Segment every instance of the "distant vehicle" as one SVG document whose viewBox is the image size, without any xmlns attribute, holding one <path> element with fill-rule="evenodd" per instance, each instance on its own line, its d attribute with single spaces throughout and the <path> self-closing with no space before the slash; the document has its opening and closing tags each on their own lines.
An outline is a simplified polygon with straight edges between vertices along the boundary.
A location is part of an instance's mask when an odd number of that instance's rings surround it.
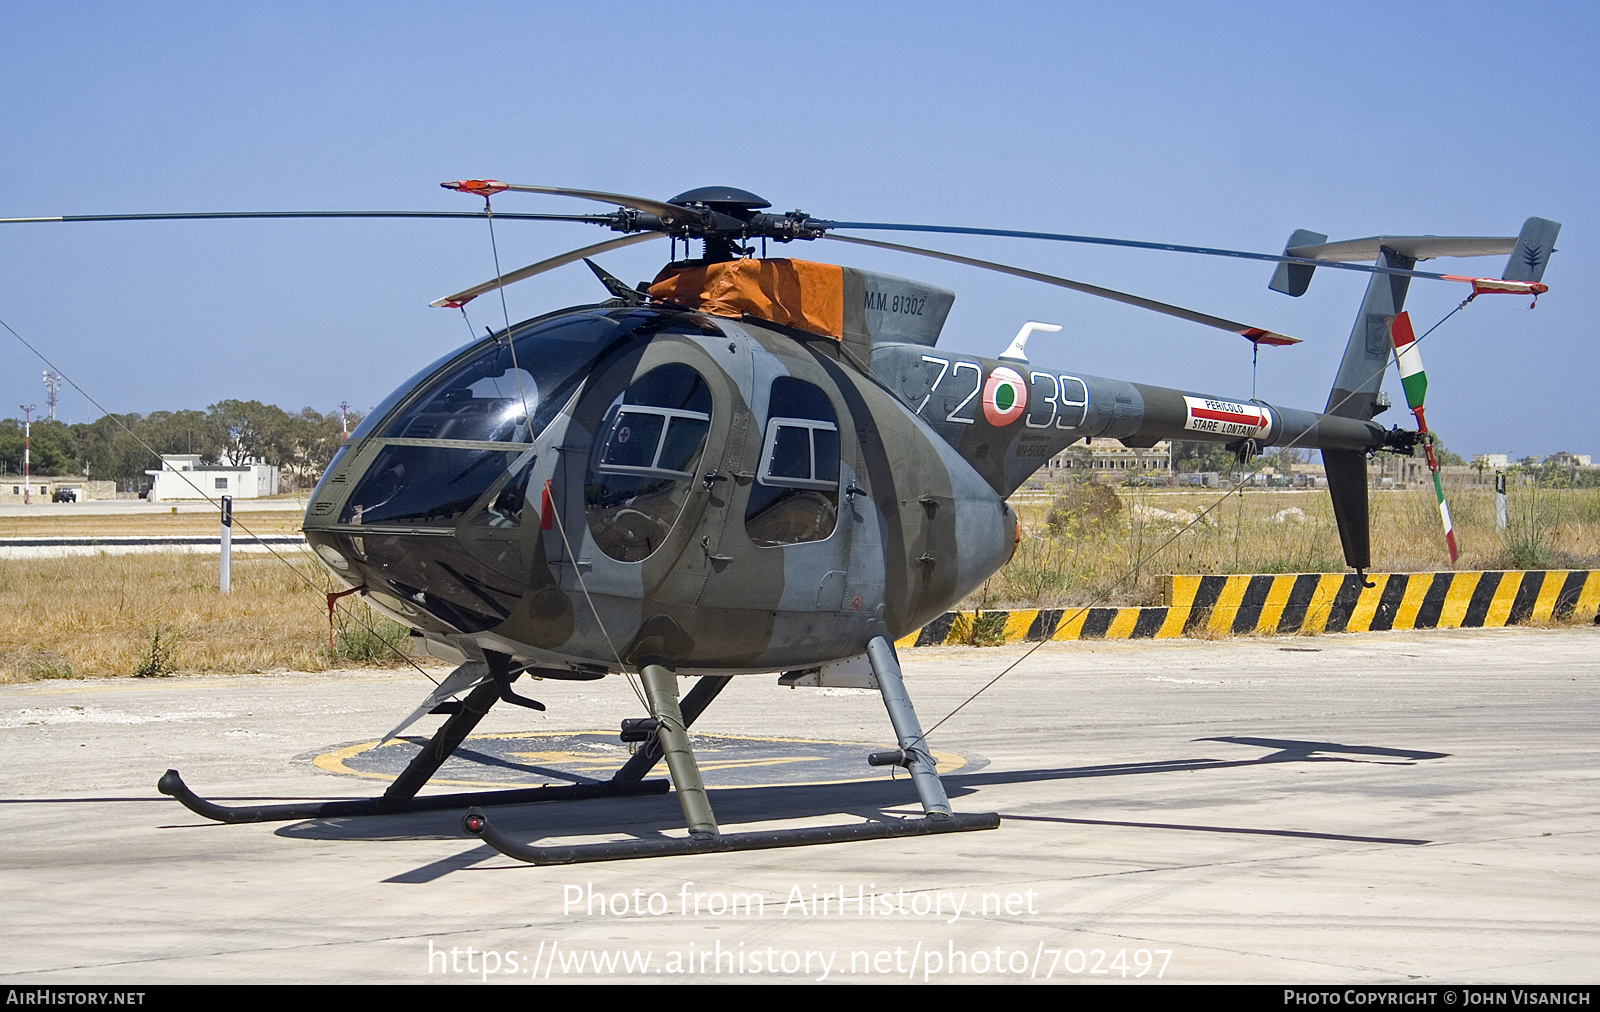
<svg viewBox="0 0 1600 1012">
<path fill-rule="evenodd" d="M 80 491 L 75 488 L 58 488 L 53 492 L 52 499 L 53 502 L 76 502 L 80 501 Z"/>
</svg>

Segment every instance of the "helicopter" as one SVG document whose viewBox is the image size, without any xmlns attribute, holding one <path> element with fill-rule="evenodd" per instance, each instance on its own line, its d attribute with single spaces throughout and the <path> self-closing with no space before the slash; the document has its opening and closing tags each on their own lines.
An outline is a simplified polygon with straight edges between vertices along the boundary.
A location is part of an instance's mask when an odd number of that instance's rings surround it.
<svg viewBox="0 0 1600 1012">
<path fill-rule="evenodd" d="M 365 416 L 327 466 L 303 517 L 306 542 L 339 585 L 410 630 L 424 652 L 457 666 L 384 740 L 432 713 L 447 718 L 379 799 L 230 807 L 204 800 L 169 769 L 158 788 L 202 816 L 234 823 L 468 808 L 462 827 L 508 856 L 543 865 L 996 829 L 999 815 L 953 811 L 907 691 L 893 642 L 948 610 L 1009 561 L 1023 533 L 1007 498 L 1048 459 L 1086 436 L 1145 448 L 1167 438 L 1223 443 L 1243 459 L 1270 445 L 1321 450 L 1346 563 L 1362 578 L 1370 563 L 1365 456 L 1380 449 L 1428 451 L 1448 537 L 1449 521 L 1421 403 L 1426 382 L 1402 306 L 1413 277 L 1469 283 L 1474 293 L 1538 294 L 1560 224 L 1530 217 L 1517 237 L 1384 236 L 1330 243 L 1324 234 L 1297 229 L 1280 255 L 1013 230 L 830 221 L 796 211 L 775 215 L 761 196 L 729 186 L 700 187 L 664 201 L 599 191 L 457 179 L 442 186 L 485 199 L 483 216 L 585 222 L 623 233 L 433 301 L 445 309 L 566 264 L 585 262 L 609 297 L 508 325 L 428 365 Z M 940 350 L 938 341 L 955 293 L 913 280 L 833 264 L 757 255 L 756 245 L 827 239 L 960 263 L 1107 298 L 1243 336 L 1257 347 L 1296 343 L 1291 336 L 1076 281 L 949 253 L 831 233 L 872 229 L 1039 238 L 1272 261 L 1271 289 L 1299 297 L 1318 267 L 1365 271 L 1372 277 L 1323 411 L 1098 377 L 1029 360 L 1028 337 L 1051 326 L 1030 321 L 996 358 Z M 766 832 L 722 833 L 705 788 L 688 730 L 733 676 L 779 672 L 786 684 L 858 686 L 880 691 L 897 744 L 866 762 L 907 770 L 924 817 Z M 621 738 L 638 749 L 609 782 L 466 794 L 418 795 L 494 704 L 546 708 L 516 688 L 517 680 L 583 680 L 637 675 L 649 716 L 622 719 Z M 664 792 L 669 782 L 644 779 L 664 759 L 689 835 L 539 848 L 499 833 L 483 810 L 494 805 Z M 653 281 L 630 287 L 593 261 L 605 252 L 662 237 L 704 244 L 701 257 L 670 260 Z M 509 190 L 614 204 L 605 215 L 509 214 L 489 208 L 491 197 Z M 1383 428 L 1381 382 L 1391 358 L 1398 360 L 1418 429 Z M 1425 258 L 1510 254 L 1501 278 L 1416 271 Z M 337 211 L 31 218 L 58 221 L 164 217 L 337 216 Z M 679 678 L 698 679 L 680 699 Z"/>
</svg>

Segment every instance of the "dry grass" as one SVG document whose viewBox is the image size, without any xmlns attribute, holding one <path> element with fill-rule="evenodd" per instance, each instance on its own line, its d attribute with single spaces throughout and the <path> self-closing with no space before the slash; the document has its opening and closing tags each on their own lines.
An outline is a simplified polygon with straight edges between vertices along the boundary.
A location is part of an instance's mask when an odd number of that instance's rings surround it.
<svg viewBox="0 0 1600 1012">
<path fill-rule="evenodd" d="M 73 514 L 64 506 L 30 515 L 0 515 L 0 537 L 90 537 L 188 535 L 218 535 L 220 518 L 215 510 L 196 510 L 187 505 L 178 513 L 154 509 L 104 514 L 91 513 Z M 235 532 L 263 535 L 299 534 L 304 511 L 303 506 L 288 502 L 284 510 L 235 510 Z"/>
<path fill-rule="evenodd" d="M 216 556 L 177 553 L 90 556 L 40 560 L 0 560 L 0 681 L 185 672 L 226 673 L 400 663 L 384 642 L 404 643 L 405 630 L 356 603 L 354 620 L 340 618 L 330 652 L 321 567 L 297 554 L 291 568 L 271 556 L 235 555 L 231 596 L 216 593 Z M 1017 501 L 1025 532 L 1013 562 L 961 605 L 963 609 L 1159 604 L 1170 574 L 1342 572 L 1339 540 L 1326 493 L 1255 489 L 1217 503 L 1217 492 L 1117 489 L 1114 507 L 1104 494 L 1069 490 L 1064 501 L 1052 495 Z M 1589 568 L 1600 564 L 1600 490 L 1512 490 L 1507 531 L 1496 531 L 1492 490 L 1469 487 L 1449 491 L 1462 553 L 1458 569 Z M 1411 572 L 1449 569 L 1431 491 L 1376 492 L 1372 498 L 1374 569 Z M 213 514 L 5 518 L 0 534 L 142 534 L 215 532 Z M 257 533 L 297 532 L 299 512 L 244 515 L 243 519 Z M 989 642 L 999 630 L 987 615 L 965 633 L 972 643 Z M 1212 508 L 1193 528 L 1175 537 L 1179 517 Z M 1305 519 L 1272 519 L 1286 509 L 1299 509 Z"/>
<path fill-rule="evenodd" d="M 965 608 L 1059 607 L 1104 602 L 1125 605 L 1160 604 L 1170 574 L 1290 573 L 1341 572 L 1346 568 L 1327 492 L 1253 489 L 1218 502 L 1219 492 L 1116 489 L 1121 508 L 1110 515 L 1070 487 L 1014 502 L 1023 521 L 1024 537 L 1011 564 L 960 605 Z M 1508 497 L 1509 529 L 1497 531 L 1492 488 L 1467 486 L 1447 490 L 1461 553 L 1455 569 L 1591 568 L 1600 564 L 1600 489 L 1512 489 Z M 1380 572 L 1421 572 L 1450 570 L 1433 493 L 1419 490 L 1374 492 L 1371 497 L 1373 570 Z M 1183 519 L 1204 512 L 1203 518 L 1179 535 Z M 1273 520 L 1285 510 L 1298 510 L 1303 516 Z"/>
<path fill-rule="evenodd" d="M 270 556 L 234 556 L 231 595 L 217 593 L 217 557 L 177 553 L 84 556 L 41 560 L 0 560 L 0 681 L 127 675 L 157 676 L 179 672 L 235 673 L 275 670 L 321 670 L 335 665 L 399 663 L 378 638 L 404 646 L 405 630 L 346 598 L 339 604 L 356 618 L 336 621 L 335 650 L 329 651 L 327 607 L 319 588 L 327 585 L 318 565 L 297 557 L 290 567 Z"/>
</svg>

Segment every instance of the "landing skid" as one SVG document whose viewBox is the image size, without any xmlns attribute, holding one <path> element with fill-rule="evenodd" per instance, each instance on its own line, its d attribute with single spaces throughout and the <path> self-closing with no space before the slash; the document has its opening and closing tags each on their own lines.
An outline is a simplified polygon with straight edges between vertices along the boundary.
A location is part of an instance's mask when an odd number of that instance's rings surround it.
<svg viewBox="0 0 1600 1012">
<path fill-rule="evenodd" d="M 922 818 L 729 834 L 632 840 L 563 846 L 538 847 L 519 843 L 496 830 L 480 810 L 472 808 L 462 820 L 463 828 L 506 856 L 535 865 L 558 865 L 644 858 L 782 848 L 996 829 L 1002 820 L 997 813 L 959 814 L 942 819 Z"/>
<path fill-rule="evenodd" d="M 175 769 L 166 771 L 157 788 L 202 817 L 231 824 L 395 814 L 468 808 L 462 828 L 506 856 L 537 865 L 557 865 L 679 855 L 721 853 L 988 830 L 1000 826 L 998 813 L 954 814 L 906 692 L 892 645 L 881 635 L 868 642 L 867 652 L 900 747 L 868 756 L 870 764 L 905 766 L 924 809 L 924 817 L 839 825 L 723 834 L 715 821 L 687 730 L 730 680 L 728 676 L 702 676 L 679 704 L 676 673 L 665 663 L 644 663 L 640 674 L 653 717 L 625 723 L 624 730 L 644 738 L 636 752 L 608 782 L 418 797 L 418 793 L 498 700 L 530 704 L 510 691 L 506 669 L 509 657 L 488 655 L 491 679 L 479 683 L 380 798 L 247 806 L 222 806 L 194 794 Z M 481 809 L 491 806 L 667 793 L 674 786 L 690 836 L 542 847 L 517 842 L 493 827 Z M 672 781 L 642 779 L 663 758 L 667 762 Z"/>
<path fill-rule="evenodd" d="M 380 815 L 545 802 L 582 800 L 594 798 L 665 794 L 670 790 L 670 780 L 660 779 L 627 784 L 610 781 L 596 784 L 566 785 L 487 792 L 473 792 L 405 798 L 382 797 L 346 800 L 251 806 L 223 806 L 198 797 L 183 781 L 178 771 L 169 769 L 157 782 L 160 793 L 173 797 L 194 813 L 217 822 L 235 824 Z"/>
<path fill-rule="evenodd" d="M 476 686 L 380 798 L 248 806 L 223 806 L 200 797 L 184 783 L 178 771 L 170 769 L 158 780 L 158 792 L 173 797 L 197 815 L 219 822 L 233 824 L 393 814 L 611 797 L 663 794 L 670 790 L 670 780 L 643 780 L 662 756 L 656 741 L 646 742 L 609 781 L 592 784 L 564 785 L 497 791 L 418 796 L 418 792 L 450 757 L 503 694 L 501 679 L 492 679 Z M 702 677 L 684 700 L 684 717 L 689 723 L 696 719 L 727 683 L 728 677 Z"/>
</svg>

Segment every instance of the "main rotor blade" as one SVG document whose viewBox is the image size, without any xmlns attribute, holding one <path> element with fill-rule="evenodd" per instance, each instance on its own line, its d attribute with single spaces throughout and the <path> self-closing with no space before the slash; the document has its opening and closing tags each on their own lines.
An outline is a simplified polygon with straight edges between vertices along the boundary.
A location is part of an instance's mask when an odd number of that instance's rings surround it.
<svg viewBox="0 0 1600 1012">
<path fill-rule="evenodd" d="M 1460 280 L 1448 275 L 1349 262 L 1160 243 L 1029 231 L 949 226 L 829 221 L 815 220 L 811 224 L 824 229 L 865 229 L 931 232 L 1039 239 L 1187 253 L 1316 266 L 1370 273 L 1389 274 L 1438 280 Z"/>
<path fill-rule="evenodd" d="M 663 237 L 662 233 L 640 233 L 621 237 L 568 252 L 536 263 L 460 292 L 430 302 L 429 306 L 441 308 L 459 308 L 478 296 L 513 283 L 583 259 L 604 252 Z"/>
<path fill-rule="evenodd" d="M 699 221 L 701 214 L 694 209 L 651 199 L 623 194 L 558 187 L 505 183 L 494 180 L 462 180 L 442 183 L 445 188 L 481 194 L 505 191 L 536 193 L 586 199 L 631 208 L 671 220 Z"/>
<path fill-rule="evenodd" d="M 967 257 L 902 245 L 842 236 L 829 235 L 824 237 L 832 240 L 914 254 L 981 268 L 1045 283 L 1135 306 L 1178 318 L 1238 334 L 1255 343 L 1279 346 L 1300 343 L 1300 339 L 1125 293 L 1054 276 Z"/>
<path fill-rule="evenodd" d="M 221 212 L 90 215 L 0 218 L 0 223 L 139 221 L 146 220 L 184 220 L 274 218 L 473 218 L 482 219 L 487 215 L 480 211 L 263 211 L 259 212 Z M 610 225 L 614 219 L 609 215 L 567 215 L 528 213 L 497 213 L 493 217 L 501 219 L 560 221 Z"/>
</svg>

